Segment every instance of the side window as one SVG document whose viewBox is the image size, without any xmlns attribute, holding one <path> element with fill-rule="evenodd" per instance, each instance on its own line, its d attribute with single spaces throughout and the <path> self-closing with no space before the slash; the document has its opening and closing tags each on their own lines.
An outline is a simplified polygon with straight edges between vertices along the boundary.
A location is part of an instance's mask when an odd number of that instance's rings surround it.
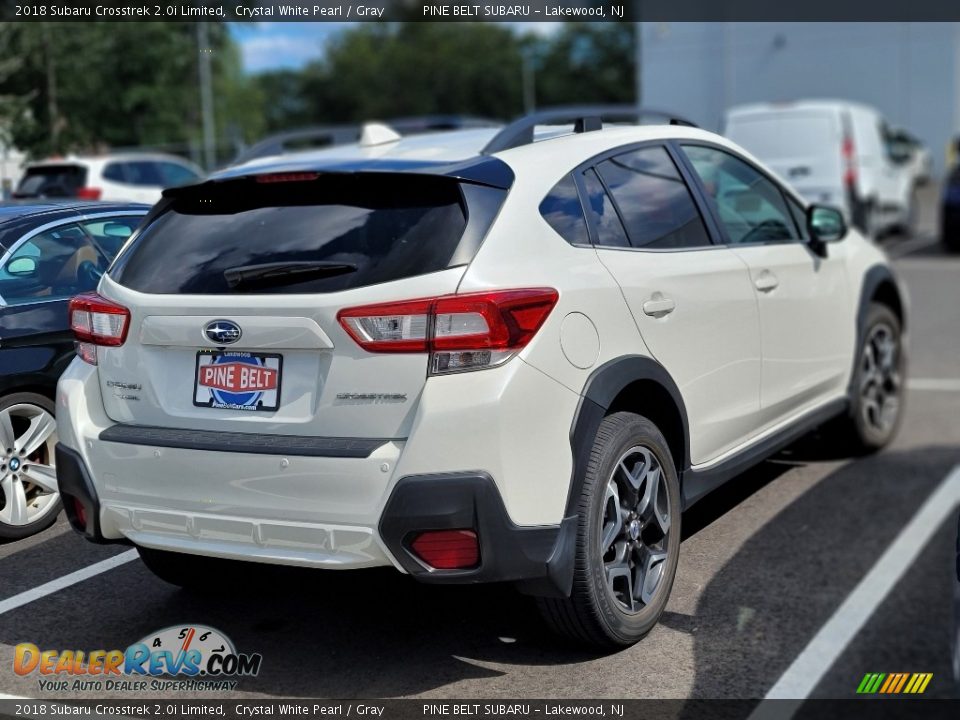
<svg viewBox="0 0 960 720">
<path fill-rule="evenodd" d="M 711 242 L 700 214 L 688 189 L 666 149 L 662 147 L 651 147 L 623 154 L 601 162 L 596 168 L 610 191 L 623 219 L 627 235 L 633 247 L 651 249 L 671 249 L 709 246 Z"/>
<path fill-rule="evenodd" d="M 126 164 L 126 168 L 127 182 L 134 185 L 143 186 L 153 186 L 162 187 L 164 183 L 158 164 L 152 161 L 133 161 Z"/>
<path fill-rule="evenodd" d="M 597 234 L 597 245 L 607 247 L 630 247 L 624 228 L 611 201 L 594 169 L 588 169 L 583 175 L 590 215 Z"/>
<path fill-rule="evenodd" d="M 111 262 L 123 245 L 139 224 L 142 216 L 118 216 L 109 218 L 100 218 L 96 220 L 81 223 L 82 228 L 92 237 L 94 242 L 102 252 L 107 263 Z"/>
<path fill-rule="evenodd" d="M 163 182 L 163 187 L 171 187 L 189 184 L 193 183 L 200 179 L 196 173 L 187 167 L 173 162 L 159 162 L 158 165 Z"/>
<path fill-rule="evenodd" d="M 59 227 L 37 235 L 21 245 L 0 269 L 0 296 L 10 305 L 64 298 L 95 288 L 105 266 L 102 256 L 79 226 L 71 224 Z"/>
<path fill-rule="evenodd" d="M 124 169 L 124 163 L 110 163 L 104 167 L 103 174 L 104 178 L 113 182 L 124 183 L 128 183 Z"/>
<path fill-rule="evenodd" d="M 571 244 L 589 244 L 586 222 L 577 187 L 573 177 L 569 175 L 555 185 L 539 206 L 540 213 L 556 232 Z"/>
<path fill-rule="evenodd" d="M 724 151 L 704 146 L 684 145 L 684 150 L 700 179 L 725 231 L 729 242 L 735 244 L 743 244 L 800 240 L 790 212 L 778 187 L 750 164 Z"/>
</svg>

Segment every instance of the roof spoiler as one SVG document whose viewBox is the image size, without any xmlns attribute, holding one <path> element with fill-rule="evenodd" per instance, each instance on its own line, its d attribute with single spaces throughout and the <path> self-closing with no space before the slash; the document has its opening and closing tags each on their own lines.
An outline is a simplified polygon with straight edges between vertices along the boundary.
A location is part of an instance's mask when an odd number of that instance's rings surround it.
<svg viewBox="0 0 960 720">
<path fill-rule="evenodd" d="M 657 119 L 672 125 L 697 126 L 693 123 L 673 113 L 630 105 L 603 105 L 599 106 L 568 106 L 547 109 L 524 116 L 508 124 L 490 140 L 481 152 L 486 155 L 533 143 L 535 127 L 543 125 L 574 124 L 574 133 L 584 133 L 603 129 L 603 121 L 631 121 L 639 124 L 645 118 Z"/>
</svg>

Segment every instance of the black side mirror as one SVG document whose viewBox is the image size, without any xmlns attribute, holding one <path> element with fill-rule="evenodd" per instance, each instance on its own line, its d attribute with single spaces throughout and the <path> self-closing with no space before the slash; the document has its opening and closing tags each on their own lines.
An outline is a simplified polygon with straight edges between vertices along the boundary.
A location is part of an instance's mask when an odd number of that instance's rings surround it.
<svg viewBox="0 0 960 720">
<path fill-rule="evenodd" d="M 817 254 L 824 257 L 827 255 L 827 243 L 840 241 L 846 236 L 848 228 L 841 212 L 835 208 L 818 205 L 810 205 L 807 210 L 806 217 L 811 249 Z"/>
</svg>

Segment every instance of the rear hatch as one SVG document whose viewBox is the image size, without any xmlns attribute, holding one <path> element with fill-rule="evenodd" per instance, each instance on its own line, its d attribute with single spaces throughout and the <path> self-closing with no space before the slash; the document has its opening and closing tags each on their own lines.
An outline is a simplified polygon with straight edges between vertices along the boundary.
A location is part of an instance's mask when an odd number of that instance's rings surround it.
<svg viewBox="0 0 960 720">
<path fill-rule="evenodd" d="M 70 163 L 62 164 L 47 164 L 28 167 L 16 190 L 13 194 L 13 198 L 76 198 L 80 190 L 85 187 L 87 178 L 87 169 L 82 165 Z"/>
<path fill-rule="evenodd" d="M 360 173 L 262 175 L 208 183 L 169 192 L 158 213 L 122 253 L 101 284 L 100 294 L 130 309 L 129 335 L 121 347 L 98 347 L 101 388 L 106 412 L 113 421 L 154 427 L 330 437 L 405 438 L 428 373 L 428 354 L 367 353 L 338 322 L 337 313 L 345 308 L 454 293 L 507 191 L 435 175 Z"/>
<path fill-rule="evenodd" d="M 798 110 L 733 114 L 727 122 L 726 135 L 754 155 L 787 181 L 810 202 L 833 203 L 842 202 L 843 157 L 842 153 L 843 133 L 839 114 L 832 111 Z"/>
</svg>

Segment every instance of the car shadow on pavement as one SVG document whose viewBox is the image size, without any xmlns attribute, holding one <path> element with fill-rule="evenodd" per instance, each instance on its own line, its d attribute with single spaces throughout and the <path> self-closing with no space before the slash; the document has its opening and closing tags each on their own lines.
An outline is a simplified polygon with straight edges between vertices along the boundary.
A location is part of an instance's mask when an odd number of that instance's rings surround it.
<svg viewBox="0 0 960 720">
<path fill-rule="evenodd" d="M 762 698 L 875 563 L 932 492 L 960 461 L 960 447 L 944 446 L 885 452 L 848 463 L 825 477 L 758 530 L 714 576 L 699 598 L 694 617 L 670 614 L 661 621 L 670 628 L 693 635 L 696 674 L 689 698 Z M 941 530 L 836 664 L 818 688 L 817 696 L 853 698 L 858 682 L 870 668 L 905 670 L 915 667 L 941 674 L 940 696 L 953 696 L 949 678 L 957 514 L 949 513 Z M 702 708 L 691 708 L 691 716 L 702 717 Z"/>
<path fill-rule="evenodd" d="M 138 560 L 0 617 L 0 644 L 31 642 L 43 648 L 121 649 L 164 627 L 201 623 L 223 631 L 241 652 L 262 652 L 263 662 L 259 677 L 241 680 L 238 692 L 278 697 L 388 697 L 438 693 L 455 682 L 494 679 L 507 673 L 504 664 L 532 674 L 527 685 L 536 696 L 536 668 L 592 661 L 600 656 L 553 638 L 540 622 L 534 602 L 506 586 L 425 586 L 388 568 L 344 573 L 253 565 L 245 572 L 243 584 L 227 584 L 209 595 L 183 592 L 154 578 Z M 761 528 L 714 577 L 699 599 L 695 618 L 668 612 L 662 620 L 667 629 L 693 634 L 697 672 L 691 697 L 760 697 L 861 577 L 946 472 L 960 460 L 960 449 L 929 448 L 879 455 L 839 467 Z M 743 474 L 703 500 L 685 516 L 686 536 L 700 533 L 742 501 L 800 462 L 788 453 Z M 491 692 L 467 684 L 457 691 L 471 695 Z M 22 686 L 0 688 L 3 692 L 31 692 L 24 679 Z M 545 679 L 540 694 L 550 696 L 551 681 Z"/>
</svg>

